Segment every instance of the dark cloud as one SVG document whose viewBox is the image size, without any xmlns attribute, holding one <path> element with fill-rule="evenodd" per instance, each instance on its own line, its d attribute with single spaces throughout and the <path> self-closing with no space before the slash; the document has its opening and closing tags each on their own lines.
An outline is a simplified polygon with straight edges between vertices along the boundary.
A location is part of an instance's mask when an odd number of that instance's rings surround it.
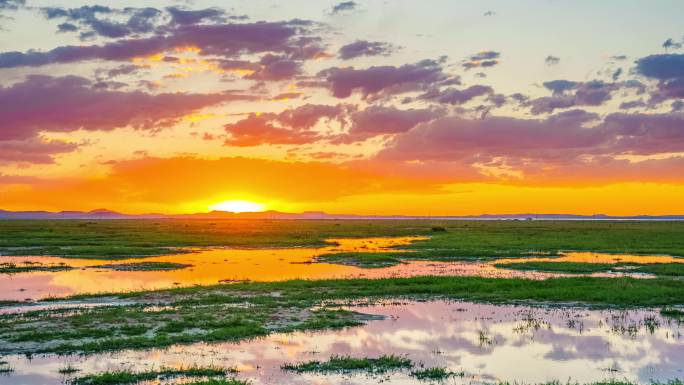
<svg viewBox="0 0 684 385">
<path fill-rule="evenodd" d="M 622 102 L 619 107 L 620 109 L 625 110 L 637 108 L 647 107 L 647 105 L 643 100 L 639 99 L 637 100 Z"/>
<path fill-rule="evenodd" d="M 138 129 L 156 129 L 173 125 L 184 116 L 205 107 L 231 100 L 247 98 L 239 95 L 223 94 L 195 94 L 175 93 L 153 95 L 138 91 L 132 92 L 113 91 L 99 88 L 92 82 L 84 78 L 75 76 L 55 77 L 40 75 L 31 75 L 24 81 L 5 88 L 0 88 L 0 119 L 3 123 L 0 127 L 0 140 L 23 140 L 33 138 L 40 132 L 67 132 L 81 129 L 88 130 L 110 130 L 128 126 Z"/>
<path fill-rule="evenodd" d="M 617 81 L 622 74 L 623 71 L 622 68 L 617 68 L 619 69 L 615 70 L 611 76 L 611 77 L 613 81 Z"/>
<path fill-rule="evenodd" d="M 684 101 L 680 100 L 675 100 L 677 101 L 672 102 L 671 107 L 671 111 L 674 112 L 680 112 L 684 110 Z"/>
<path fill-rule="evenodd" d="M 341 47 L 338 53 L 340 58 L 344 60 L 347 60 L 363 56 L 385 56 L 391 54 L 393 51 L 393 46 L 389 43 L 374 41 L 358 40 L 354 42 Z"/>
<path fill-rule="evenodd" d="M 337 105 L 336 106 L 312 104 L 306 104 L 295 108 L 286 110 L 278 114 L 276 120 L 282 124 L 299 130 L 306 129 L 310 129 L 322 119 L 333 119 L 339 117 L 344 111 L 343 106 Z"/>
<path fill-rule="evenodd" d="M 222 9 L 218 8 L 209 8 L 198 10 L 189 10 L 176 7 L 168 7 L 167 10 L 171 16 L 171 22 L 174 24 L 188 25 L 189 24 L 198 24 L 207 21 L 214 22 L 216 23 L 225 21 L 227 18 L 226 12 Z"/>
<path fill-rule="evenodd" d="M 79 27 L 71 23 L 66 22 L 58 25 L 58 32 L 63 33 L 70 32 L 74 32 L 78 31 Z"/>
<path fill-rule="evenodd" d="M 459 105 L 466 103 L 475 98 L 481 96 L 494 93 L 492 87 L 481 85 L 474 85 L 464 89 L 448 88 L 440 90 L 434 89 L 425 93 L 419 97 L 421 99 L 434 101 L 445 104 Z"/>
<path fill-rule="evenodd" d="M 0 11 L 5 10 L 16 10 L 25 6 L 25 0 L 0 0 Z"/>
<path fill-rule="evenodd" d="M 263 56 L 258 65 L 254 67 L 254 72 L 246 76 L 246 78 L 257 80 L 266 80 L 275 81 L 289 79 L 293 78 L 301 72 L 301 62 L 293 60 L 283 56 L 268 54 Z"/>
<path fill-rule="evenodd" d="M 478 53 L 471 56 L 465 61 L 463 62 L 462 66 L 467 70 L 474 68 L 485 68 L 492 67 L 499 64 L 500 53 L 495 51 L 482 51 Z"/>
<path fill-rule="evenodd" d="M 560 58 L 556 56 L 550 55 L 548 55 L 545 59 L 546 66 L 547 65 L 555 65 L 559 63 L 560 62 Z"/>
<path fill-rule="evenodd" d="M 625 85 L 618 83 L 608 83 L 598 80 L 594 80 L 586 82 L 577 82 L 565 80 L 555 80 L 543 83 L 544 87 L 552 91 L 552 96 L 548 97 L 541 97 L 527 101 L 526 105 L 531 107 L 531 113 L 536 114 L 552 113 L 557 109 L 563 109 L 581 106 L 598 106 L 603 104 L 612 98 L 612 93 Z"/>
<path fill-rule="evenodd" d="M 555 80 L 551 81 L 543 82 L 543 86 L 553 92 L 553 94 L 562 94 L 567 91 L 575 88 L 578 84 L 578 82 L 566 80 Z"/>
<path fill-rule="evenodd" d="M 414 64 L 406 64 L 398 67 L 394 66 L 375 66 L 365 69 L 356 69 L 352 67 L 339 68 L 335 67 L 320 72 L 319 76 L 325 79 L 326 83 L 333 95 L 338 98 L 347 98 L 355 91 L 360 91 L 364 97 L 383 92 L 392 93 L 423 89 L 430 85 L 445 81 L 449 78 L 443 71 L 442 65 L 438 62 L 433 60 L 425 60 Z"/>
<path fill-rule="evenodd" d="M 332 11 L 333 15 L 341 12 L 350 11 L 355 9 L 358 7 L 358 3 L 354 1 L 345 1 L 337 4 L 333 6 Z"/>
<path fill-rule="evenodd" d="M 84 6 L 77 8 L 68 8 L 50 7 L 42 8 L 43 14 L 49 19 L 64 19 L 68 22 L 60 24 L 57 29 L 61 32 L 73 32 L 81 30 L 81 38 L 85 39 L 97 36 L 108 38 L 120 38 L 135 34 L 150 33 L 155 29 L 157 22 L 162 15 L 161 11 L 151 7 L 143 8 L 133 8 L 115 9 L 104 6 L 95 5 L 93 6 Z M 120 21 L 116 19 L 124 17 L 125 21 Z"/>
<path fill-rule="evenodd" d="M 658 54 L 654 55 L 649 55 L 636 61 L 637 66 L 636 68 L 638 73 L 644 76 L 660 80 L 666 80 L 678 78 L 684 78 L 684 54 Z"/>
<path fill-rule="evenodd" d="M 182 25 L 169 30 L 167 34 L 135 39 L 122 39 L 101 45 L 62 46 L 49 51 L 5 52 L 0 54 L 0 68 L 6 68 L 26 66 L 39 66 L 51 64 L 70 63 L 91 60 L 126 61 L 133 58 L 154 55 L 178 48 L 189 47 L 198 47 L 202 55 L 219 55 L 229 57 L 234 57 L 245 53 L 249 54 L 269 52 L 286 54 L 295 59 L 303 59 L 310 58 L 321 51 L 316 39 L 303 37 L 311 23 L 294 20 L 287 22 L 267 22 L 207 25 Z"/>
<path fill-rule="evenodd" d="M 684 54 L 661 54 L 657 55 L 651 55 L 637 60 L 637 72 L 641 75 L 658 80 L 657 88 L 652 94 L 651 103 L 656 104 L 669 99 L 673 99 L 684 98 Z"/>
<path fill-rule="evenodd" d="M 482 15 L 485 16 L 492 16 L 496 15 L 496 12 L 492 11 L 487 11 Z"/>
<path fill-rule="evenodd" d="M 663 48 L 668 49 L 677 49 L 682 48 L 682 43 L 678 42 L 675 42 L 672 38 L 668 38 L 662 45 Z"/>
<path fill-rule="evenodd" d="M 397 134 L 407 132 L 419 123 L 426 122 L 444 115 L 444 110 L 426 109 L 414 109 L 402 110 L 392 107 L 372 106 L 361 111 L 357 111 L 351 114 L 350 118 L 351 124 L 349 131 L 333 139 L 332 142 L 337 144 L 359 142 L 376 136 Z"/>
<path fill-rule="evenodd" d="M 144 66 L 132 64 L 124 64 L 126 65 L 121 65 L 114 68 L 109 69 L 105 69 L 96 71 L 98 76 L 105 75 L 109 78 L 125 75 L 131 74 L 137 72 L 141 70 L 151 68 L 148 66 Z"/>
</svg>

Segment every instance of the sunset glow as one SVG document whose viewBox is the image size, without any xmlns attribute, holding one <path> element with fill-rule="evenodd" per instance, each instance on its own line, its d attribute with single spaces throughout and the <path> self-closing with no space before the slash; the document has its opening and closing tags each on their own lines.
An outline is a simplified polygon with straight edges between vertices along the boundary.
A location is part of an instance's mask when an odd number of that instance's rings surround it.
<svg viewBox="0 0 684 385">
<path fill-rule="evenodd" d="M 232 200 L 218 203 L 210 206 L 209 209 L 215 211 L 221 211 L 237 213 L 250 212 L 258 212 L 265 211 L 266 207 L 262 204 L 248 201 L 240 200 Z"/>
<path fill-rule="evenodd" d="M 668 1 L 643 2 L 554 2 L 531 0 L 520 6 L 499 0 L 486 3 L 437 0 L 433 4 L 360 1 L 320 3 L 298 0 L 289 3 L 237 1 L 227 8 L 224 3 L 210 0 L 190 5 L 104 1 L 96 8 L 89 0 L 49 0 L 38 2 L 5 0 L 0 3 L 0 210 L 86 210 L 104 208 L 129 213 L 190 213 L 210 209 L 248 211 L 265 209 L 257 204 L 224 205 L 221 193 L 269 203 L 269 209 L 344 213 L 444 215 L 535 212 L 545 213 L 668 214 L 684 213 L 684 66 L 684 44 L 680 20 L 684 3 Z"/>
</svg>

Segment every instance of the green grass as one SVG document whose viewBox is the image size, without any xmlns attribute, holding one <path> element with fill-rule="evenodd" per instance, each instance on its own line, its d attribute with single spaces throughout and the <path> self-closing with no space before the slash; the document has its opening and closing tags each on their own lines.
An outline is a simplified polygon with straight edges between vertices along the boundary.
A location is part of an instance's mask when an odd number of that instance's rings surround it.
<svg viewBox="0 0 684 385">
<path fill-rule="evenodd" d="M 440 367 L 432 367 L 434 368 L 429 368 L 417 370 L 412 372 L 411 376 L 419 380 L 424 381 L 443 381 L 449 378 L 454 377 L 464 377 L 466 374 L 462 371 L 458 372 L 454 372 L 444 368 Z"/>
<path fill-rule="evenodd" d="M 661 309 L 660 314 L 665 317 L 679 319 L 684 319 L 684 310 L 668 307 L 666 307 Z"/>
<path fill-rule="evenodd" d="M 429 235 L 431 240 L 417 242 L 402 249 L 415 249 L 417 253 L 407 253 L 398 248 L 397 252 L 386 255 L 355 253 L 348 255 L 371 263 L 374 258 L 395 257 L 394 263 L 404 258 L 441 260 L 446 259 L 472 259 L 526 256 L 535 251 L 553 254 L 569 250 L 617 253 L 684 255 L 684 222 L 648 221 L 517 221 L 369 220 L 161 220 L 106 220 L 96 221 L 74 220 L 0 220 L 0 255 L 51 255 L 82 258 L 119 259 L 132 256 L 147 256 L 174 253 L 178 247 L 224 246 L 241 247 L 265 247 L 324 246 L 327 238 L 342 237 Z"/>
<path fill-rule="evenodd" d="M 342 237 L 392 236 L 423 234 L 430 233 L 430 222 L 420 223 L 393 221 L 319 221 L 261 220 L 163 220 L 0 220 L 0 255 L 47 255 L 69 257 L 103 259 L 122 259 L 135 256 L 140 257 L 177 253 L 179 247 L 229 246 L 234 247 L 294 247 L 303 246 L 318 247 L 325 246 L 327 238 Z"/>
<path fill-rule="evenodd" d="M 140 262 L 138 263 L 108 264 L 95 266 L 97 268 L 110 269 L 120 271 L 166 271 L 177 270 L 187 268 L 193 266 L 188 264 L 184 264 L 167 262 Z"/>
<path fill-rule="evenodd" d="M 38 271 L 51 271 L 49 272 L 69 270 L 74 268 L 63 263 L 54 264 L 50 264 L 34 263 L 26 262 L 24 263 L 0 263 L 0 274 L 12 274 L 29 272 Z"/>
<path fill-rule="evenodd" d="M 80 371 L 81 370 L 77 368 L 69 364 L 69 365 L 66 366 L 59 369 L 58 368 L 58 373 L 64 375 L 70 375 L 76 373 Z"/>
<path fill-rule="evenodd" d="M 636 272 L 654 274 L 660 276 L 671 276 L 673 277 L 684 276 L 684 264 L 672 263 L 665 263 L 663 264 L 651 264 L 639 265 L 635 267 L 632 271 Z"/>
<path fill-rule="evenodd" d="M 333 356 L 328 360 L 323 362 L 317 361 L 313 361 L 297 364 L 287 364 L 282 366 L 283 370 L 301 373 L 308 372 L 342 372 L 363 371 L 371 373 L 384 373 L 392 370 L 412 368 L 413 364 L 411 360 L 405 357 L 390 355 L 384 355 L 377 358 L 355 358 L 348 356 Z"/>
<path fill-rule="evenodd" d="M 587 274 L 599 272 L 605 272 L 610 271 L 616 267 L 616 264 L 593 263 L 573 262 L 532 261 L 530 262 L 518 262 L 494 264 L 495 267 L 515 270 L 528 271 L 536 271 L 551 272 L 568 273 Z"/>
<path fill-rule="evenodd" d="M 429 299 L 446 298 L 481 302 L 508 303 L 580 304 L 602 307 L 670 307 L 684 305 L 684 280 L 664 278 L 651 279 L 574 277 L 535 280 L 470 277 L 415 277 L 413 278 L 334 280 L 311 281 L 304 280 L 195 287 L 123 294 L 118 298 L 135 303 L 131 305 L 82 309 L 75 313 L 65 310 L 0 315 L 0 353 L 91 353 L 129 349 L 144 349 L 199 342 L 236 341 L 262 336 L 270 333 L 343 327 L 359 325 L 364 316 L 335 308 L 335 304 L 357 299 L 379 299 L 396 298 Z M 150 312 L 149 306 L 158 304 L 169 306 Z M 332 307 L 318 308 L 322 303 Z"/>
<path fill-rule="evenodd" d="M 247 381 L 240 380 L 234 379 L 224 380 L 226 379 L 208 379 L 210 380 L 195 382 L 191 382 L 184 384 L 187 385 L 249 385 L 251 384 Z"/>
<path fill-rule="evenodd" d="M 215 367 L 190 367 L 179 369 L 165 368 L 158 370 L 153 370 L 142 372 L 136 372 L 124 370 L 122 371 L 113 371 L 84 376 L 73 379 L 70 383 L 74 385 L 123 385 L 134 384 L 145 381 L 150 381 L 158 379 L 165 379 L 183 377 L 213 377 L 224 376 L 230 373 L 235 373 L 236 369 L 226 369 Z"/>
<path fill-rule="evenodd" d="M 618 272 L 623 271 L 638 273 L 652 274 L 660 276 L 675 277 L 684 276 L 684 263 L 639 264 L 631 263 L 618 263 L 614 264 L 600 263 L 566 262 L 542 261 L 531 261 L 529 262 L 514 262 L 495 264 L 496 267 L 510 269 L 526 271 L 556 272 L 563 273 L 586 274 L 601 272 Z"/>
</svg>

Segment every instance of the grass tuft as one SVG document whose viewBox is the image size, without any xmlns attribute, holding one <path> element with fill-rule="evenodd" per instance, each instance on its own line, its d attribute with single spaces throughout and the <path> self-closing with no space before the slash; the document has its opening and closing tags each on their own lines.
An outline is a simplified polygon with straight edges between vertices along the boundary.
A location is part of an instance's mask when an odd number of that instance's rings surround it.
<svg viewBox="0 0 684 385">
<path fill-rule="evenodd" d="M 227 369 L 215 367 L 190 367 L 180 369 L 166 368 L 141 372 L 125 371 L 127 370 L 117 371 L 110 371 L 76 378 L 70 383 L 73 385 L 122 385 L 135 384 L 139 382 L 182 377 L 213 377 L 224 376 L 228 374 L 237 372 L 237 369 Z"/>
<path fill-rule="evenodd" d="M 456 372 L 451 371 L 445 368 L 439 367 L 434 367 L 413 371 L 411 374 L 411 376 L 419 380 L 424 381 L 443 381 L 451 377 L 464 377 L 466 373 L 462 371 Z"/>
<path fill-rule="evenodd" d="M 350 356 L 333 356 L 327 361 L 323 362 L 317 361 L 313 361 L 297 364 L 286 364 L 282 366 L 282 370 L 292 371 L 300 373 L 307 372 L 340 372 L 363 371 L 374 373 L 383 373 L 392 370 L 412 368 L 413 364 L 409 358 L 393 355 L 384 355 L 377 358 L 354 358 Z"/>
</svg>

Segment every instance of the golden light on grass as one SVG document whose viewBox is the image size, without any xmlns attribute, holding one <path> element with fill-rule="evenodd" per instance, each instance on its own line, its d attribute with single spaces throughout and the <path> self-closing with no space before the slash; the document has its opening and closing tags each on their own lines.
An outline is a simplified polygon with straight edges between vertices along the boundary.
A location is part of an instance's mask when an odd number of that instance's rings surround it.
<svg viewBox="0 0 684 385">
<path fill-rule="evenodd" d="M 214 211 L 221 211 L 237 213 L 250 212 L 260 212 L 266 210 L 266 206 L 263 204 L 255 202 L 243 200 L 230 200 L 214 204 L 209 206 L 210 209 Z"/>
</svg>

